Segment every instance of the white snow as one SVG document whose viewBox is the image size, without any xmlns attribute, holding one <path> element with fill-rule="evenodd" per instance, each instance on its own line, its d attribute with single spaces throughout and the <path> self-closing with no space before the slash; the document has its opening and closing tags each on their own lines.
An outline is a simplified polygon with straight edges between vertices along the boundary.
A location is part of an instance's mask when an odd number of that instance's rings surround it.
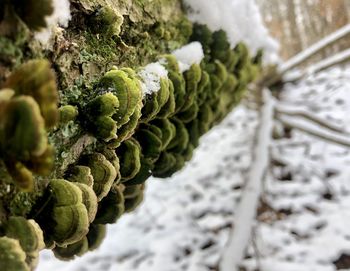
<svg viewBox="0 0 350 271">
<path fill-rule="evenodd" d="M 271 208 L 259 217 L 255 235 L 255 249 L 251 246 L 247 254 L 253 258 L 243 260 L 243 265 L 247 271 L 251 271 L 257 268 L 262 271 L 280 270 L 303 271 L 335 271 L 337 267 L 332 263 L 344 253 L 349 255 L 350 251 L 350 211 L 350 169 L 349 148 L 321 140 L 306 133 L 293 129 L 289 138 L 276 139 L 273 144 L 272 151 L 272 159 L 282 163 L 274 168 L 265 185 L 264 200 Z M 350 115 L 350 97 L 348 93 L 350 86 L 350 67 L 335 67 L 313 75 L 308 76 L 297 84 L 288 84 L 280 95 L 283 102 L 310 112 L 318 118 L 336 123 L 345 133 L 349 133 Z M 293 119 L 293 125 L 299 125 L 308 130 L 313 130 L 318 133 L 325 130 L 304 121 Z M 348 140 L 345 135 L 343 140 Z M 288 121 L 292 121 L 290 115 Z"/>
<path fill-rule="evenodd" d="M 178 62 L 179 62 L 180 72 L 183 72 L 189 69 L 191 65 L 196 64 L 200 64 L 200 63 L 204 57 L 204 54 L 202 46 L 200 42 L 193 42 L 173 51 L 172 54 L 173 55 L 177 58 Z"/>
<path fill-rule="evenodd" d="M 147 65 L 138 72 L 139 77 L 140 76 L 143 95 L 149 94 L 147 95 L 149 95 L 153 93 L 158 92 L 160 88 L 160 79 L 163 78 L 167 78 L 168 73 L 164 66 L 158 62 L 154 62 Z"/>
<path fill-rule="evenodd" d="M 157 62 L 151 63 L 142 68 L 138 73 L 141 80 L 141 84 L 143 95 L 150 95 L 160 90 L 160 78 L 168 78 L 168 72 L 164 66 L 166 64 L 165 59 L 161 59 Z M 202 46 L 199 42 L 192 42 L 178 49 L 173 51 L 172 53 L 176 58 L 179 64 L 180 72 L 184 72 L 189 69 L 191 65 L 200 63 L 204 57 L 204 54 Z"/>
<path fill-rule="evenodd" d="M 35 34 L 35 38 L 40 41 L 43 45 L 46 45 L 49 41 L 53 34 L 55 30 L 58 26 L 67 27 L 69 22 L 71 18 L 70 8 L 70 4 L 69 0 L 54 0 L 52 1 L 54 10 L 52 15 L 47 17 L 46 19 L 47 25 L 47 27 L 41 31 Z"/>
<path fill-rule="evenodd" d="M 244 41 L 254 54 L 259 48 L 265 49 L 265 61 L 274 63 L 278 62 L 279 58 L 277 54 L 278 48 L 278 43 L 270 37 L 267 29 L 263 24 L 263 20 L 262 18 L 255 0 L 217 0 L 213 1 L 205 0 L 185 0 L 184 2 L 188 7 L 188 16 L 191 21 L 205 24 L 213 31 L 222 29 L 227 33 L 232 49 L 239 41 Z"/>
</svg>

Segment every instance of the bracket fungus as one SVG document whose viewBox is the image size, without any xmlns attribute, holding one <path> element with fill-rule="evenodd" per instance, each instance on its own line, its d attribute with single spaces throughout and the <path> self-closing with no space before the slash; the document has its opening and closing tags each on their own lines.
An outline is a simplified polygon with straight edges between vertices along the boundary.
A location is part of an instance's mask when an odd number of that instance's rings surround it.
<svg viewBox="0 0 350 271">
<path fill-rule="evenodd" d="M 33 174 L 48 175 L 54 167 L 54 148 L 48 144 L 48 138 L 46 128 L 50 128 L 57 124 L 58 116 L 58 96 L 56 86 L 55 77 L 50 68 L 49 62 L 45 60 L 32 60 L 22 65 L 9 76 L 4 84 L 4 89 L 0 91 L 0 103 L 1 107 L 0 124 L 0 155 L 3 159 L 8 171 L 16 185 L 21 189 L 25 191 L 29 191 L 33 190 L 34 184 L 34 179 Z"/>
<path fill-rule="evenodd" d="M 139 144 L 135 139 L 131 138 L 131 139 L 124 141 L 120 147 L 116 150 L 116 152 L 120 160 L 120 167 L 121 181 L 124 182 L 129 180 L 135 177 L 139 171 L 141 167 L 140 155 L 141 149 L 140 145 Z"/>
<path fill-rule="evenodd" d="M 63 179 L 56 179 L 50 181 L 46 191 L 47 192 L 44 196 L 46 200 L 47 204 L 41 209 L 41 213 L 36 215 L 36 219 L 44 233 L 45 243 L 49 244 L 53 243 L 62 246 L 68 245 L 78 241 L 87 234 L 89 225 L 89 216 L 86 208 L 83 202 L 83 197 L 82 192 L 79 187 Z"/>
<path fill-rule="evenodd" d="M 129 72 L 126 72 L 122 70 L 111 70 L 104 75 L 100 80 L 98 84 L 97 90 L 102 92 L 109 91 L 115 95 L 119 100 L 119 106 L 117 110 L 112 117 L 116 122 L 118 127 L 120 127 L 128 122 L 133 113 L 135 112 L 137 105 L 141 103 L 141 96 L 142 98 L 140 82 L 136 78 L 131 76 Z"/>
<path fill-rule="evenodd" d="M 111 190 L 108 195 L 104 198 L 102 200 L 99 204 L 99 206 L 96 218 L 94 221 L 94 224 L 108 224 L 115 223 L 120 216 L 124 213 L 124 198 L 122 190 L 123 190 L 121 186 L 116 186 L 115 189 Z"/>
<path fill-rule="evenodd" d="M 18 240 L 10 238 L 5 236 L 6 237 L 0 237 L 0 259 L 1 267 L 3 271 L 28 271 L 30 270 L 28 265 L 27 265 L 25 261 L 26 257 L 25 253 L 20 245 Z"/>
<path fill-rule="evenodd" d="M 136 209 L 142 201 L 143 199 L 144 188 L 145 188 L 144 184 L 140 184 L 140 185 L 129 186 L 125 188 L 124 192 L 123 192 L 125 200 L 124 202 L 125 212 L 129 213 Z"/>
<path fill-rule="evenodd" d="M 46 128 L 50 128 L 54 126 L 58 123 L 59 116 L 58 109 L 58 95 L 55 76 L 50 67 L 50 64 L 47 60 L 41 59 L 39 60 L 32 60 L 22 65 L 9 76 L 4 84 L 4 88 L 9 88 L 14 90 L 16 95 L 24 95 L 33 97 L 39 106 L 41 114 L 44 119 Z"/>
<path fill-rule="evenodd" d="M 75 258 L 75 256 L 81 256 L 88 251 L 89 247 L 87 238 L 85 237 L 79 241 L 69 245 L 62 247 L 56 246 L 53 250 L 55 257 L 62 260 L 71 260 Z"/>
<path fill-rule="evenodd" d="M 104 155 L 100 153 L 93 153 L 82 158 L 81 163 L 89 167 L 94 180 L 93 185 L 93 189 L 97 195 L 98 201 L 102 200 L 109 192 L 114 182 L 117 177 L 116 169 L 110 161 L 108 161 Z"/>
<path fill-rule="evenodd" d="M 12 216 L 7 220 L 5 227 L 5 235 L 10 238 L 18 240 L 21 247 L 25 253 L 26 257 L 25 261 L 30 268 L 34 268 L 36 267 L 39 255 L 39 251 L 43 249 L 45 246 L 44 242 L 43 233 L 41 229 L 37 223 L 33 220 L 28 220 L 23 217 L 17 216 L 18 217 Z"/>
<path fill-rule="evenodd" d="M 18 68 L 0 78 L 0 181 L 6 184 L 12 182 L 4 200 L 5 220 L 0 219 L 1 233 L 6 236 L 0 237 L 0 260 L 2 271 L 29 271 L 35 267 L 44 240 L 47 248 L 51 248 L 58 259 L 70 260 L 98 247 L 106 234 L 106 224 L 114 223 L 125 213 L 132 212 L 143 200 L 145 186 L 149 177 L 167 178 L 182 168 L 191 158 L 203 135 L 224 118 L 242 98 L 249 84 L 260 75 L 262 62 L 262 51 L 252 58 L 248 49 L 242 42 L 232 49 L 223 30 L 212 32 L 204 25 L 194 24 L 191 36 L 191 24 L 184 24 L 187 40 L 200 41 L 204 50 L 204 59 L 188 64 L 188 70 L 174 55 L 166 54 L 170 49 L 165 46 L 155 65 L 161 72 L 157 73 L 156 89 L 150 88 L 141 73 L 140 63 L 146 63 L 150 58 L 143 59 L 132 65 L 119 54 L 121 68 L 112 68 L 98 79 L 93 71 L 92 79 L 83 74 L 72 86 L 65 83 L 64 73 L 60 70 L 57 88 L 55 75 L 48 60 L 36 59 L 17 65 Z M 107 41 L 112 43 L 113 55 L 119 46 L 131 51 L 135 49 L 131 46 L 126 46 L 124 38 L 132 23 L 128 21 L 121 28 L 124 18 L 113 9 L 93 6 L 91 1 L 84 1 L 85 14 L 82 23 L 89 27 L 88 34 L 98 39 L 102 46 Z M 30 1 L 15 0 L 11 2 L 7 0 L 6 6 L 14 7 L 14 11 L 29 29 L 37 31 L 46 25 L 44 18 L 51 13 L 52 0 Z M 158 28 L 159 35 L 171 37 L 171 32 Z M 100 56 L 87 53 L 90 65 Z M 107 71 L 112 62 L 96 69 L 101 72 Z M 48 55 L 54 63 L 56 56 Z M 26 14 L 24 7 L 29 7 Z M 31 57 L 24 54 L 24 59 Z"/>
</svg>

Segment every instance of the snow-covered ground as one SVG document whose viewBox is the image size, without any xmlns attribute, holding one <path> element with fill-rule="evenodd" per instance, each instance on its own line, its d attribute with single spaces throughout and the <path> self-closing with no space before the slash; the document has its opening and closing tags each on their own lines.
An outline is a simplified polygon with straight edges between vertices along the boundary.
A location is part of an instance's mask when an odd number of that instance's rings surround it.
<svg viewBox="0 0 350 271">
<path fill-rule="evenodd" d="M 274 141 L 272 152 L 272 158 L 273 164 L 266 182 L 262 205 L 259 212 L 254 241 L 249 250 L 249 254 L 244 264 L 248 270 L 256 270 L 257 266 L 259 271 L 321 271 L 350 270 L 350 153 L 348 148 L 329 143 L 295 130 L 288 131 L 283 137 Z M 286 85 L 281 97 L 282 102 L 312 112 L 338 126 L 349 136 L 350 112 L 350 67 L 344 68 L 336 67 L 309 77 L 295 85 Z M 338 261 L 343 253 L 342 261 Z"/>
</svg>

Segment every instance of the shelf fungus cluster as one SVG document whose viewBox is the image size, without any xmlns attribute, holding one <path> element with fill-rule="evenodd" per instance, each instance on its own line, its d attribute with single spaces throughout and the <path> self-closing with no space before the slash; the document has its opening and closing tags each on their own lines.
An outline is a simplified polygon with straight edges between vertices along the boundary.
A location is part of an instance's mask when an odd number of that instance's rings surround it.
<svg viewBox="0 0 350 271">
<path fill-rule="evenodd" d="M 48 138 L 47 131 L 54 126 L 55 126 L 58 120 L 58 97 L 54 73 L 51 71 L 49 62 L 42 60 L 34 60 L 26 63 L 21 66 L 14 72 L 10 75 L 0 91 L 0 155 L 9 174 L 18 187 L 26 191 L 32 191 L 34 187 L 34 179 L 33 174 L 43 175 L 44 176 L 49 175 L 54 165 L 54 148 L 50 144 Z"/>
<path fill-rule="evenodd" d="M 199 63 L 195 63 L 183 72 L 175 55 L 160 55 L 159 62 L 168 74 L 159 78 L 159 88 L 155 91 L 143 93 L 144 82 L 140 75 L 142 69 L 114 68 L 107 72 L 88 89 L 82 90 L 79 99 L 62 99 L 60 103 L 57 89 L 55 75 L 48 61 L 40 59 L 30 61 L 21 65 L 8 76 L 0 88 L 0 184 L 8 188 L 6 194 L 0 194 L 2 205 L 0 221 L 0 256 L 1 270 L 32 270 L 37 264 L 38 252 L 44 248 L 52 249 L 57 257 L 64 260 L 72 259 L 98 247 L 105 236 L 106 224 L 115 223 L 122 214 L 133 211 L 143 200 L 145 183 L 150 176 L 166 178 L 178 171 L 191 159 L 194 150 L 199 144 L 200 137 L 224 118 L 241 99 L 248 85 L 258 77 L 261 67 L 261 52 L 252 58 L 243 42 L 231 49 L 224 31 L 211 32 L 204 25 L 194 25 L 191 41 L 201 42 L 204 52 L 204 59 Z M 42 25 L 40 19 L 33 27 Z"/>
</svg>

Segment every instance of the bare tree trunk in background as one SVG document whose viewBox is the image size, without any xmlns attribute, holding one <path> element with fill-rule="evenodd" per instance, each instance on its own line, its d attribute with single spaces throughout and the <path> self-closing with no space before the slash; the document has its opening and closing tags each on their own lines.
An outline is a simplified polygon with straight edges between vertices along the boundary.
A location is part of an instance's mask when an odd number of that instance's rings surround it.
<svg viewBox="0 0 350 271">
<path fill-rule="evenodd" d="M 277 39 L 281 45 L 281 58 L 287 59 L 343 26 L 350 23 L 350 0 L 316 0 L 312 1 L 300 0 L 256 0 L 260 7 L 266 24 L 270 31 L 271 35 Z M 312 62 L 328 56 L 336 51 L 342 50 L 350 47 L 350 41 L 344 40 L 335 47 L 326 50 L 316 58 L 309 60 Z"/>
<path fill-rule="evenodd" d="M 295 1 L 287 1 L 287 7 L 286 5 L 287 10 L 287 14 L 286 14 L 289 27 L 290 38 L 289 36 L 290 45 L 293 49 L 293 50 L 297 52 L 302 50 L 302 44 L 301 37 L 298 26 L 297 17 L 297 13 Z"/>
</svg>

